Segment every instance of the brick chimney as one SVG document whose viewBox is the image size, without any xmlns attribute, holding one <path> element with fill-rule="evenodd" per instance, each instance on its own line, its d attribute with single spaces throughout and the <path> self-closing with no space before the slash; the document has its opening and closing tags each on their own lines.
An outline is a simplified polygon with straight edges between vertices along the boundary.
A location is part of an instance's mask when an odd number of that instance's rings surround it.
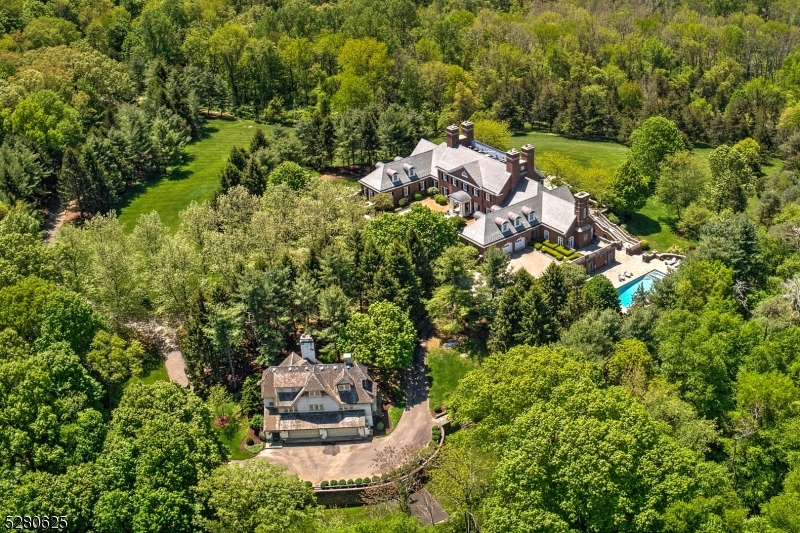
<svg viewBox="0 0 800 533">
<path fill-rule="evenodd" d="M 459 130 L 457 125 L 453 124 L 446 128 L 446 138 L 447 146 L 453 148 L 457 148 L 459 144 Z"/>
<path fill-rule="evenodd" d="M 304 333 L 300 338 L 301 356 L 308 361 L 312 363 L 316 363 L 318 362 L 315 356 L 315 347 L 313 337 Z"/>
<path fill-rule="evenodd" d="M 589 193 L 582 191 L 574 194 L 575 204 L 575 214 L 578 228 L 585 226 L 589 222 L 588 207 Z"/>
<path fill-rule="evenodd" d="M 525 164 L 525 172 L 526 176 L 531 179 L 537 179 L 537 176 L 535 172 L 535 148 L 530 144 L 525 144 L 521 149 L 522 159 Z"/>
<path fill-rule="evenodd" d="M 468 147 L 471 146 L 474 139 L 474 124 L 470 121 L 463 121 L 461 124 L 461 136 L 463 139 L 463 144 Z"/>
<path fill-rule="evenodd" d="M 506 169 L 511 175 L 511 189 L 514 189 L 519 181 L 521 173 L 520 154 L 516 149 L 513 148 L 506 152 Z"/>
</svg>

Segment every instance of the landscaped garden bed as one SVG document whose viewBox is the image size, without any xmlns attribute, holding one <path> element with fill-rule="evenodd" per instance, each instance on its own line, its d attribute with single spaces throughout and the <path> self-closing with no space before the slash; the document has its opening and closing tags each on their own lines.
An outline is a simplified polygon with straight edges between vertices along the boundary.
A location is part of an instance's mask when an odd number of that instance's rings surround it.
<svg viewBox="0 0 800 533">
<path fill-rule="evenodd" d="M 547 254 L 559 261 L 570 261 L 582 257 L 582 254 L 564 246 L 553 243 L 546 239 L 544 240 L 534 242 L 534 248 L 537 250 Z"/>
</svg>

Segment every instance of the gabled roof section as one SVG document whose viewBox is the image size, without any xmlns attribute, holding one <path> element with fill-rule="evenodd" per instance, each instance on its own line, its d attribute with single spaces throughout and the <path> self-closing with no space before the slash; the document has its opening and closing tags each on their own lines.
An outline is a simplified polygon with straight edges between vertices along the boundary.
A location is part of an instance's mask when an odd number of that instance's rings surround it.
<svg viewBox="0 0 800 533">
<path fill-rule="evenodd" d="M 574 199 L 569 191 L 568 187 L 564 186 L 568 195 L 569 193 L 569 200 L 563 198 L 563 193 L 558 195 L 552 191 L 542 196 L 541 222 L 546 225 L 562 233 L 566 233 L 569 229 L 575 219 L 574 208 Z"/>
<path fill-rule="evenodd" d="M 293 352 L 281 362 L 279 366 L 283 367 L 303 365 L 309 363 L 299 355 Z"/>
<path fill-rule="evenodd" d="M 539 224 L 538 218 L 541 208 L 541 196 L 537 195 L 507 207 L 498 209 L 489 215 L 478 218 L 470 225 L 464 228 L 461 235 L 468 240 L 483 247 L 487 246 L 509 237 L 522 233 Z M 527 217 L 520 217 L 520 227 L 515 226 L 514 222 L 509 219 L 509 212 L 521 213 L 523 207 L 527 207 L 536 213 L 537 220 L 532 224 Z M 506 232 L 502 231 L 502 221 L 508 222 Z"/>
</svg>

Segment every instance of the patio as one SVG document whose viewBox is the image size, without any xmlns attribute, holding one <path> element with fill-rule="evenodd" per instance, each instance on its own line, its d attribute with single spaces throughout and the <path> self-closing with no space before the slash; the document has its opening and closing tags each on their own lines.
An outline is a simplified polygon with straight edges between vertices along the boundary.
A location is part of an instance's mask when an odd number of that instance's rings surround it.
<svg viewBox="0 0 800 533">
<path fill-rule="evenodd" d="M 544 253 L 538 251 L 531 247 L 527 247 L 522 250 L 511 253 L 511 258 L 510 265 L 512 272 L 516 271 L 521 268 L 527 270 L 532 276 L 539 277 L 544 273 L 549 264 L 556 262 L 554 258 Z"/>
</svg>

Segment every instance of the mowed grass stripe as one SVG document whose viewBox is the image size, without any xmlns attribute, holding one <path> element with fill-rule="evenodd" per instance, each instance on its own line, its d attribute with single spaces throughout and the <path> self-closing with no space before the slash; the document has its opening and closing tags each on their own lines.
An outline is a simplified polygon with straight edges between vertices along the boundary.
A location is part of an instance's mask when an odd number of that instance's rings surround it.
<svg viewBox="0 0 800 533">
<path fill-rule="evenodd" d="M 179 225 L 179 213 L 193 201 L 201 202 L 210 198 L 217 187 L 219 175 L 226 163 L 230 151 L 233 146 L 247 147 L 257 127 L 268 131 L 269 126 L 259 125 L 251 121 L 213 119 L 206 123 L 204 135 L 200 140 L 191 143 L 186 147 L 187 162 L 171 171 L 168 175 L 155 182 L 138 187 L 124 196 L 117 208 L 120 221 L 127 231 L 131 231 L 141 215 L 154 211 L 158 212 L 165 225 L 174 231 Z"/>
</svg>

